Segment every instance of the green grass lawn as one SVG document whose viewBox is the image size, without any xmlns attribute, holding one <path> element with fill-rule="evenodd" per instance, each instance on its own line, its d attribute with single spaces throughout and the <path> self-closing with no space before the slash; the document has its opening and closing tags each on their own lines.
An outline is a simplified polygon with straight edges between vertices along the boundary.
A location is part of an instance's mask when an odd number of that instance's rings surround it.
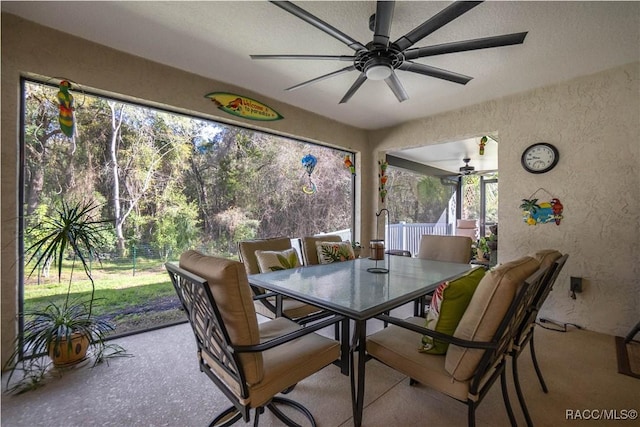
<svg viewBox="0 0 640 427">
<path fill-rule="evenodd" d="M 137 261 L 135 275 L 132 265 L 110 261 L 92 264 L 92 273 L 95 283 L 95 299 L 93 313 L 98 316 L 106 316 L 116 325 L 116 334 L 157 326 L 185 318 L 183 313 L 175 308 L 178 304 L 178 298 L 161 261 L 141 259 Z M 43 308 L 51 302 L 64 303 L 71 275 L 71 261 L 63 263 L 62 278 L 59 283 L 56 269 L 52 268 L 48 277 L 37 277 L 36 273 L 25 279 L 24 294 L 24 306 L 25 312 Z M 69 299 L 74 300 L 89 300 L 91 293 L 91 283 L 86 277 L 82 269 L 76 266 L 71 283 Z M 31 271 L 26 266 L 25 270 L 27 274 Z"/>
</svg>

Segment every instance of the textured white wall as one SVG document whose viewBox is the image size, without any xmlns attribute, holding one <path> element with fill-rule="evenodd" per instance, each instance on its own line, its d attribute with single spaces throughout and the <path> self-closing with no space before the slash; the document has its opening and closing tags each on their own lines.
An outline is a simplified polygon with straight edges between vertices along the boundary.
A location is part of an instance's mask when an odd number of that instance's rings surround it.
<svg viewBox="0 0 640 427">
<path fill-rule="evenodd" d="M 380 150 L 437 143 L 490 133 L 499 135 L 499 261 L 504 262 L 543 248 L 554 248 L 571 255 L 541 313 L 543 317 L 563 322 L 575 323 L 588 329 L 611 334 L 624 335 L 640 320 L 640 140 L 640 105 L 639 62 L 626 66 L 515 96 L 484 103 L 468 108 L 411 122 L 373 135 Z M 528 198 L 541 187 L 560 199 L 564 206 L 564 219 L 559 226 L 552 224 L 529 226 L 523 223 L 519 207 L 521 199 Z M 538 141 L 550 142 L 560 150 L 560 162 L 551 172 L 540 175 L 529 174 L 521 167 L 520 158 L 524 148 Z M 568 294 L 570 276 L 584 277 L 584 290 L 574 301 Z M 542 190 L 537 195 L 543 201 L 551 198 Z"/>
</svg>

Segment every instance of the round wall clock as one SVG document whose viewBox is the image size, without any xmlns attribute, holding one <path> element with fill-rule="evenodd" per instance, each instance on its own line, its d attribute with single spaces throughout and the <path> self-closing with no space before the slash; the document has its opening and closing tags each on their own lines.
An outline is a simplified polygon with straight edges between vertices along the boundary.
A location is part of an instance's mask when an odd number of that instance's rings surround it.
<svg viewBox="0 0 640 427">
<path fill-rule="evenodd" d="M 555 167 L 559 160 L 559 151 L 554 145 L 543 142 L 533 144 L 525 149 L 521 158 L 521 162 L 524 169 L 531 173 L 544 173 L 549 171 Z"/>
</svg>

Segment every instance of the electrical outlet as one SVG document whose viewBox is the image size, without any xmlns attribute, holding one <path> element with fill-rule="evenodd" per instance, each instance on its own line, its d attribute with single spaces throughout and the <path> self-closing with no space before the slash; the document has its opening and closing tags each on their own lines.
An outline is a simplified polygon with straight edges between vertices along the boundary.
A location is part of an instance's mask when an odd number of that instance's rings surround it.
<svg viewBox="0 0 640 427">
<path fill-rule="evenodd" d="M 582 292 L 582 278 L 580 277 L 570 277 L 570 291 L 579 293 Z"/>
</svg>

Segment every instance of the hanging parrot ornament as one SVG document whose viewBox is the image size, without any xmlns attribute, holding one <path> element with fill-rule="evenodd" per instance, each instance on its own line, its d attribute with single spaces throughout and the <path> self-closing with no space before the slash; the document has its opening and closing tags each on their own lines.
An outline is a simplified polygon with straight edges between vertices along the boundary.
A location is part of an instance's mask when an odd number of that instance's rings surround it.
<svg viewBox="0 0 640 427">
<path fill-rule="evenodd" d="M 344 163 L 345 167 L 349 169 L 352 175 L 355 175 L 355 166 L 351 160 L 350 155 L 346 155 L 344 161 Z"/>
<path fill-rule="evenodd" d="M 479 155 L 484 155 L 485 147 L 488 141 L 488 140 L 487 136 L 483 136 L 480 141 L 479 146 Z"/>
<path fill-rule="evenodd" d="M 64 80 L 59 83 L 59 91 L 57 95 L 59 106 L 59 122 L 61 130 L 66 137 L 72 137 L 74 130 L 73 104 L 74 100 L 73 96 L 69 91 L 71 85 L 68 81 Z"/>
<path fill-rule="evenodd" d="M 378 175 L 379 179 L 379 188 L 378 188 L 381 201 L 384 204 L 387 193 L 386 185 L 388 178 L 386 171 L 388 167 L 388 162 L 384 161 L 378 161 L 380 171 Z"/>
</svg>

